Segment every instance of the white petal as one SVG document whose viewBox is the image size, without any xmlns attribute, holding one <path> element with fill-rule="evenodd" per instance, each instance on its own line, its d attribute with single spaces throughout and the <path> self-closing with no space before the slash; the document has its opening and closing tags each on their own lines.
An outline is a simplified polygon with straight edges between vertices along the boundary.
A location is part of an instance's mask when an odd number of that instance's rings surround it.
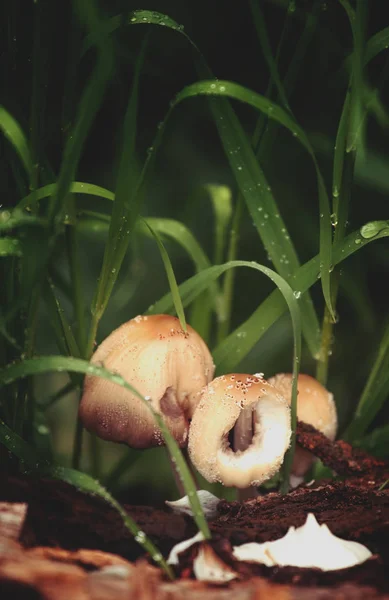
<svg viewBox="0 0 389 600">
<path fill-rule="evenodd" d="M 216 517 L 218 513 L 216 508 L 220 500 L 220 499 L 211 493 L 205 490 L 198 490 L 197 495 L 201 506 L 207 519 L 212 519 Z M 180 499 L 176 501 L 165 501 L 166 504 L 172 508 L 174 512 L 187 514 L 193 516 L 192 508 L 191 508 L 188 496 L 185 496 Z"/>
<path fill-rule="evenodd" d="M 235 579 L 238 575 L 220 559 L 214 552 L 210 546 L 206 545 L 202 545 L 197 556 L 194 561 L 193 566 L 194 573 L 197 580 L 215 583 L 224 583 Z"/>
<path fill-rule="evenodd" d="M 171 551 L 168 558 L 167 563 L 170 564 L 179 564 L 178 555 L 184 551 L 197 542 L 203 541 L 204 537 L 202 533 L 198 532 L 195 536 L 189 539 L 179 543 L 174 546 Z"/>
<path fill-rule="evenodd" d="M 304 525 L 298 528 L 290 527 L 286 535 L 278 540 L 261 544 L 252 543 L 233 548 L 233 555 L 239 560 L 262 563 L 268 566 L 293 566 L 309 568 L 318 568 L 324 571 L 346 568 L 362 563 L 373 555 L 365 546 L 356 542 L 344 540 L 333 535 L 325 524 L 320 526 L 311 512 Z"/>
</svg>

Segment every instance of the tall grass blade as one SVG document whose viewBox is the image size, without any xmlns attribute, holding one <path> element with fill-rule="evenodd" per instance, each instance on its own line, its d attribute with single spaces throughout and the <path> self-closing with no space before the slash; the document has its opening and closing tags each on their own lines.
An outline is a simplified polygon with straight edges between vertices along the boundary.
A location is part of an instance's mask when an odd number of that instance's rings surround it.
<svg viewBox="0 0 389 600">
<path fill-rule="evenodd" d="M 226 100 L 219 98 L 219 102 L 211 105 L 222 142 L 236 178 L 247 203 L 251 205 L 249 209 L 258 229 L 258 217 L 256 210 L 266 199 L 267 205 L 263 210 L 273 221 L 273 227 L 276 234 L 277 244 L 285 248 L 286 252 L 276 252 L 266 238 L 262 240 L 273 261 L 276 268 L 287 281 L 293 272 L 293 263 L 298 268 L 299 264 L 294 249 L 271 192 L 267 185 L 265 178 L 256 160 L 254 153 L 236 116 Z M 209 78 L 213 76 L 201 52 L 179 24 L 166 15 L 153 11 L 141 10 L 132 12 L 128 18 L 113 18 L 111 25 L 111 32 L 124 23 L 132 25 L 145 25 L 150 24 L 166 27 L 178 32 L 185 37 L 195 52 L 197 57 L 196 62 L 200 72 Z M 329 205 L 324 183 L 320 175 L 319 185 L 319 195 L 320 211 L 323 216 L 320 220 L 322 264 L 322 283 L 326 301 L 330 306 L 329 279 L 329 271 L 331 264 L 330 252 L 331 248 L 331 230 Z M 312 302 L 308 296 L 301 300 L 305 316 L 303 327 L 303 332 L 310 350 L 313 355 L 317 353 L 319 346 L 318 334 L 319 326 Z M 250 178 L 244 181 L 238 177 L 242 161 L 242 156 L 231 158 L 230 152 L 235 153 L 243 143 L 250 164 L 246 176 L 250 174 Z M 161 140 L 164 128 L 171 112 L 170 110 L 158 133 L 153 146 L 153 151 L 146 162 L 144 169 L 146 172 L 151 162 L 151 158 L 158 148 Z M 218 93 L 219 87 L 218 83 L 223 87 L 223 82 L 215 82 L 213 88 L 204 93 L 211 94 Z M 275 113 L 285 114 L 290 125 L 294 120 L 276 106 Z M 263 190 L 260 200 L 256 194 L 258 184 L 262 185 Z M 259 231 L 261 238 L 265 228 L 261 228 Z M 255 178 L 249 173 L 254 168 Z M 265 106 L 274 110 L 274 104 Z M 181 100 L 178 96 L 174 104 Z M 283 268 L 279 270 L 280 263 Z"/>
<path fill-rule="evenodd" d="M 4 107 L 0 105 L 0 129 L 11 144 L 18 155 L 25 169 L 29 183 L 32 179 L 33 175 L 33 162 L 28 142 L 24 133 L 18 122 L 14 118 Z"/>
<path fill-rule="evenodd" d="M 158 235 L 147 222 L 145 222 L 156 242 L 164 265 L 176 313 L 179 319 L 183 331 L 187 331 L 185 315 L 177 283 L 171 262 L 168 254 L 159 236 Z"/>
<path fill-rule="evenodd" d="M 347 428 L 345 434 L 346 439 L 353 440 L 362 437 L 382 407 L 384 402 L 388 400 L 389 396 L 389 320 L 384 330 L 383 336 L 380 344 L 375 362 L 370 372 L 367 382 L 360 399 L 353 419 Z"/>
<path fill-rule="evenodd" d="M 100 37 L 96 43 L 97 57 L 97 64 L 84 90 L 78 107 L 74 125 L 66 141 L 62 162 L 56 188 L 49 206 L 49 217 L 51 221 L 57 228 L 62 225 L 65 200 L 75 176 L 76 171 L 83 147 L 86 138 L 95 116 L 101 104 L 113 67 L 113 47 L 112 42 L 108 36 Z M 93 0 L 83 0 L 76 4 L 82 18 L 86 24 L 88 29 L 92 30 L 99 25 L 100 19 Z"/>
<path fill-rule="evenodd" d="M 205 186 L 205 188 L 209 195 L 211 200 L 215 221 L 215 233 L 214 256 L 213 264 L 220 264 L 223 260 L 223 256 L 225 244 L 225 238 L 232 213 L 232 195 L 231 190 L 227 186 L 209 184 Z"/>
<path fill-rule="evenodd" d="M 47 356 L 27 360 L 9 365 L 0 371 L 0 385 L 8 385 L 14 381 L 27 376 L 36 375 L 52 371 L 62 372 L 66 371 L 100 377 L 123 387 L 140 399 L 152 413 L 162 433 L 169 452 L 177 468 L 177 472 L 181 478 L 190 502 L 195 521 L 205 538 L 209 539 L 211 535 L 196 492 L 196 487 L 182 454 L 175 440 L 159 414 L 154 411 L 150 403 L 132 386 L 119 375 L 111 372 L 106 369 L 77 358 L 61 356 Z"/>
<path fill-rule="evenodd" d="M 49 463 L 43 459 L 39 453 L 9 428 L 4 422 L 0 420 L 0 442 L 11 452 L 19 458 L 28 471 L 44 477 L 48 477 L 57 480 L 63 481 L 75 487 L 79 490 L 85 493 L 101 497 L 115 510 L 119 513 L 125 526 L 134 537 L 135 541 L 139 543 L 157 564 L 163 569 L 170 579 L 173 579 L 173 574 L 171 568 L 167 564 L 159 551 L 155 546 L 123 508 L 109 493 L 100 483 L 88 475 L 72 469 Z"/>
<path fill-rule="evenodd" d="M 217 112 L 216 121 L 230 164 L 257 228 L 278 272 L 289 281 L 294 271 L 293 266 L 298 265 L 297 257 L 285 227 L 280 228 L 276 222 L 280 217 L 269 188 L 242 129 L 237 126 L 238 121 L 229 104 L 221 104 Z M 287 128 L 306 149 L 312 158 L 317 177 L 320 214 L 320 249 L 321 261 L 320 270 L 324 297 L 332 318 L 335 319 L 330 292 L 330 272 L 332 268 L 332 234 L 329 202 L 323 178 L 310 143 L 305 133 L 283 109 L 268 99 L 238 84 L 226 81 L 202 81 L 186 87 L 178 94 L 173 102 L 173 107 L 185 99 L 202 95 L 228 97 L 247 104 L 260 111 L 267 113 L 269 117 Z M 261 216 L 257 209 L 266 210 L 269 205 L 274 212 L 265 212 Z M 236 153 L 236 148 L 241 148 L 241 152 Z M 314 338 L 318 331 L 315 327 Z"/>
<path fill-rule="evenodd" d="M 219 373 L 232 372 L 270 327 L 285 312 L 285 305 L 282 297 L 278 291 L 274 291 L 252 314 L 249 318 L 224 340 L 213 352 L 213 357 Z M 389 220 L 370 223 L 349 235 L 338 245 L 334 247 L 334 265 L 339 264 L 372 241 L 385 237 L 389 237 Z M 215 280 L 230 267 L 226 265 L 220 265 L 201 272 L 179 286 L 180 294 L 184 307 L 189 304 Z M 318 255 L 299 268 L 294 277 L 295 289 L 302 294 L 315 284 L 320 274 L 320 256 Z M 172 297 L 168 294 L 155 303 L 148 312 L 152 314 L 169 312 L 173 309 Z"/>
<path fill-rule="evenodd" d="M 138 58 L 134 75 L 132 89 L 125 118 L 123 130 L 123 143 L 112 213 L 108 237 L 98 286 L 94 302 L 93 312 L 99 319 L 106 307 L 128 246 L 131 232 L 137 219 L 141 201 L 141 197 L 139 193 L 139 175 L 136 162 L 136 150 L 135 146 L 138 103 L 139 80 L 146 47 L 146 43 L 144 41 Z"/>
</svg>

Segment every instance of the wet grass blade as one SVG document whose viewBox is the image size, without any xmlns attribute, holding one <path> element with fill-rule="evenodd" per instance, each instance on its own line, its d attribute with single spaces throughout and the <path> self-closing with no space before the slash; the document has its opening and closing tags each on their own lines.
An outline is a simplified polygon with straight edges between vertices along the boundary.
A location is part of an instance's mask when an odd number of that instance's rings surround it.
<svg viewBox="0 0 389 600">
<path fill-rule="evenodd" d="M 72 182 L 69 189 L 69 193 L 90 195 L 106 199 L 113 201 L 115 196 L 114 193 L 106 189 L 96 185 L 84 182 Z M 16 208 L 21 209 L 32 206 L 36 203 L 43 199 L 50 197 L 56 193 L 57 188 L 57 184 L 49 184 L 38 189 L 21 200 Z"/>
<path fill-rule="evenodd" d="M 100 36 L 96 42 L 97 58 L 97 64 L 84 90 L 78 107 L 74 125 L 67 139 L 56 187 L 49 206 L 49 220 L 57 227 L 62 226 L 65 200 L 74 178 L 85 140 L 102 101 L 113 67 L 113 46 L 110 38 Z M 101 22 L 93 0 L 83 0 L 76 4 L 82 19 L 91 31 Z"/>
<path fill-rule="evenodd" d="M 11 144 L 18 155 L 25 169 L 29 183 L 32 181 L 33 173 L 33 162 L 28 142 L 24 133 L 18 122 L 14 118 L 4 107 L 0 105 L 0 129 Z"/>
<path fill-rule="evenodd" d="M 158 234 L 153 229 L 150 224 L 144 221 L 145 225 L 147 226 L 156 242 L 163 262 L 167 277 L 176 313 L 179 319 L 181 327 L 185 332 L 187 331 L 185 315 L 177 283 L 172 265 L 168 254 Z"/>
<path fill-rule="evenodd" d="M 285 304 L 279 292 L 275 291 L 253 312 L 251 316 L 232 333 L 212 352 L 218 373 L 232 372 L 270 327 L 285 311 Z M 334 265 L 339 264 L 372 241 L 385 237 L 389 237 L 389 220 L 369 223 L 346 237 L 340 244 L 334 247 Z M 219 265 L 202 272 L 189 279 L 179 287 L 183 305 L 187 306 L 215 280 L 230 267 L 224 265 Z M 320 276 L 320 256 L 318 255 L 299 268 L 294 277 L 294 285 L 297 299 L 314 284 Z M 155 303 L 148 312 L 154 314 L 170 312 L 173 306 L 170 293 Z"/>
<path fill-rule="evenodd" d="M 138 103 L 139 80 L 147 43 L 144 41 L 136 65 L 131 93 L 126 113 L 123 130 L 123 144 L 112 212 L 109 231 L 98 288 L 97 288 L 92 312 L 96 321 L 100 319 L 106 307 L 128 247 L 131 232 L 136 223 L 141 202 L 141 196 L 139 192 L 140 177 L 136 161 L 136 150 L 135 146 Z M 95 331 L 91 331 L 94 339 L 90 339 L 89 348 L 94 340 Z"/>
<path fill-rule="evenodd" d="M 177 472 L 181 478 L 190 502 L 196 524 L 207 540 L 211 537 L 209 529 L 196 492 L 196 486 L 183 456 L 175 440 L 166 426 L 161 416 L 153 410 L 151 404 L 132 386 L 119 375 L 111 372 L 106 369 L 77 358 L 61 356 L 47 356 L 26 360 L 18 363 L 14 363 L 0 370 L 0 385 L 7 385 L 21 378 L 53 371 L 61 372 L 66 371 L 100 377 L 125 388 L 141 400 L 153 414 L 156 421 L 162 432 L 168 450 L 177 468 Z"/>
<path fill-rule="evenodd" d="M 267 228 L 272 220 L 276 236 L 267 236 L 265 226 L 258 229 L 263 242 L 277 270 L 285 279 L 289 280 L 294 271 L 293 264 L 297 269 L 299 265 L 296 254 L 278 210 L 273 196 L 239 121 L 224 97 L 224 103 L 213 104 L 213 112 L 226 153 L 257 228 L 261 224 L 257 211 L 260 206 L 268 217 Z M 133 12 L 126 18 L 114 17 L 111 24 L 111 32 L 125 23 L 132 25 L 158 25 L 178 32 L 185 37 L 195 52 L 198 60 L 199 70 L 209 78 L 213 76 L 201 52 L 179 24 L 166 15 L 154 11 L 138 10 Z M 326 301 L 330 305 L 329 280 L 329 271 L 331 264 L 331 229 L 329 204 L 322 176 L 318 182 L 320 211 L 323 216 L 320 220 L 322 264 L 322 283 Z M 307 296 L 301 300 L 305 316 L 303 327 L 303 332 L 312 355 L 317 353 L 319 346 L 318 332 L 319 326 L 311 299 Z M 293 124 L 294 120 L 278 107 L 271 103 L 265 106 L 265 110 L 270 109 L 266 114 L 270 117 L 270 112 L 276 112 L 274 118 L 286 119 L 285 126 Z M 159 146 L 165 126 L 171 112 L 170 110 L 158 133 L 153 146 L 153 150 L 145 163 L 144 172 L 150 166 L 152 158 Z M 224 83 L 215 81 L 212 89 L 203 93 L 216 95 Z M 239 177 L 242 164 L 245 160 L 249 160 L 245 178 Z M 242 144 L 245 151 L 244 160 L 239 156 L 231 158 L 231 153 L 236 153 Z M 273 248 L 272 241 L 283 249 L 285 245 L 285 251 L 279 251 Z M 176 99 L 175 105 L 183 98 L 182 92 Z M 261 197 L 257 195 L 261 185 Z M 255 169 L 253 177 L 251 174 L 251 169 Z M 265 201 L 267 206 L 261 206 Z"/>
<path fill-rule="evenodd" d="M 53 464 L 49 464 L 33 447 L 28 444 L 8 427 L 4 422 L 0 420 L 0 442 L 11 452 L 19 458 L 21 462 L 27 469 L 29 473 L 34 473 L 43 477 L 47 477 L 65 482 L 85 493 L 100 497 L 106 501 L 111 507 L 119 513 L 125 526 L 134 537 L 135 541 L 139 543 L 143 548 L 159 566 L 163 569 L 170 579 L 174 578 L 172 570 L 166 563 L 158 549 L 137 525 L 124 509 L 109 493 L 100 483 L 88 475 L 72 469 Z"/>
<path fill-rule="evenodd" d="M 389 321 L 385 327 L 383 335 L 374 364 L 370 372 L 367 382 L 357 406 L 355 414 L 344 435 L 345 439 L 352 440 L 357 439 L 363 436 L 385 402 L 389 397 Z"/>
<path fill-rule="evenodd" d="M 330 300 L 330 281 L 332 237 L 329 202 L 323 179 L 310 143 L 305 133 L 283 109 L 270 100 L 235 83 L 224 81 L 202 81 L 184 88 L 175 98 L 173 106 L 188 98 L 202 95 L 218 97 L 212 105 L 216 123 L 231 167 L 255 225 L 277 271 L 293 286 L 292 276 L 299 265 L 297 256 L 279 212 L 270 188 L 243 130 L 230 104 L 222 101 L 219 105 L 218 100 L 228 97 L 248 104 L 286 127 L 307 150 L 311 157 L 317 174 L 320 216 L 320 244 L 322 287 L 328 306 L 332 306 Z M 309 297 L 303 299 L 305 319 L 304 324 L 304 334 L 312 354 L 318 351 L 318 322 Z"/>
</svg>

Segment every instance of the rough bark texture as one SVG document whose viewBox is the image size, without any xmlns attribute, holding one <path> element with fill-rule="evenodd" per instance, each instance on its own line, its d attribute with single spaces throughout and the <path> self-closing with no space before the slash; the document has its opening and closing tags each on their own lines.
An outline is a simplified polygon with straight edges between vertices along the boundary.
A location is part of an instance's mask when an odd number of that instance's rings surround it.
<svg viewBox="0 0 389 600">
<path fill-rule="evenodd" d="M 302 486 L 287 494 L 269 493 L 241 504 L 221 501 L 218 506 L 218 515 L 210 524 L 213 535 L 211 545 L 221 559 L 239 573 L 239 580 L 223 586 L 216 586 L 195 581 L 193 577 L 193 559 L 196 553 L 196 547 L 183 554 L 176 572 L 178 579 L 173 582 L 167 581 L 160 570 L 148 563 L 140 547 L 125 529 L 119 516 L 99 498 L 84 495 L 65 483 L 23 476 L 0 476 L 0 580 L 1 598 L 100 600 L 116 599 L 165 600 L 205 598 L 213 600 L 311 599 L 328 600 L 389 599 L 389 488 L 378 490 L 389 477 L 389 465 L 352 448 L 344 442 L 332 443 L 308 426 L 299 423 L 298 440 L 301 446 L 312 451 L 336 472 L 348 478 Z M 231 554 L 231 546 L 251 541 L 260 542 L 280 538 L 291 525 L 300 526 L 305 520 L 308 512 L 313 512 L 320 523 L 325 522 L 336 535 L 364 543 L 375 555 L 362 565 L 336 572 L 323 572 L 314 569 L 282 568 L 235 562 Z M 153 539 L 165 556 L 175 544 L 194 535 L 196 530 L 191 518 L 150 507 L 126 506 L 128 511 L 144 532 Z"/>
</svg>

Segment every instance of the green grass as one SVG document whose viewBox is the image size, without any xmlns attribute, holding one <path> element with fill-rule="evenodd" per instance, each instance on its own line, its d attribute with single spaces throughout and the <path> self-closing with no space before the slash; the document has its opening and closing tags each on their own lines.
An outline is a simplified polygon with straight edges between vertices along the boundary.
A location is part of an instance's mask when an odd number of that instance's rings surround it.
<svg viewBox="0 0 389 600">
<path fill-rule="evenodd" d="M 123 499 L 130 488 L 139 454 L 123 454 L 93 437 L 87 447 L 81 422 L 76 423 L 67 397 L 72 392 L 79 400 L 85 372 L 101 376 L 131 389 L 128 383 L 104 369 L 87 364 L 97 343 L 121 323 L 139 314 L 177 313 L 184 330 L 187 322 L 202 335 L 212 351 L 218 373 L 264 371 L 255 355 L 268 356 L 265 375 L 293 370 L 292 429 L 296 424 L 296 378 L 299 371 L 312 373 L 335 394 L 343 437 L 384 457 L 389 435 L 381 420 L 387 416 L 389 388 L 389 347 L 382 272 L 388 269 L 387 242 L 389 227 L 386 196 L 379 196 L 378 162 L 385 164 L 389 117 L 381 96 L 386 83 L 389 26 L 377 31 L 377 16 L 363 0 L 342 0 L 325 13 L 319 0 L 309 7 L 285 1 L 284 8 L 249 0 L 245 27 L 255 41 L 249 52 L 233 50 L 243 69 L 240 76 L 226 58 L 220 80 L 215 56 L 206 60 L 200 48 L 206 40 L 194 29 L 190 36 L 176 19 L 155 11 L 139 10 L 117 14 L 104 13 L 98 0 L 75 1 L 67 19 L 65 63 L 56 57 L 59 43 L 52 35 L 58 17 L 45 1 L 33 6 L 31 38 L 22 38 L 16 55 L 11 44 L 0 68 L 11 83 L 0 100 L 1 150 L 0 265 L 2 286 L 0 310 L 0 354 L 1 362 L 0 441 L 19 458 L 21 467 L 69 482 L 88 493 L 98 493 L 117 510 L 137 540 L 171 576 L 157 549 L 142 535 L 114 497 L 89 475 L 97 475 Z M 165 427 L 165 441 L 183 479 L 198 526 L 208 538 L 210 533 L 197 498 L 194 482 L 181 452 Z M 282 473 L 282 491 L 286 493 L 294 448 L 294 432 Z M 144 462 L 156 472 L 166 459 L 161 452 L 157 464 Z M 25 60 L 32 56 L 31 76 L 24 77 Z M 364 186 L 358 184 L 358 172 L 369 170 Z M 66 438 L 66 452 L 58 452 L 60 433 Z M 175 495 L 172 481 L 161 490 Z M 199 33 L 209 34 L 202 16 Z M 311 74 L 320 93 L 310 87 Z M 19 23 L 9 19 L 10 32 Z M 174 156 L 174 175 L 168 170 Z M 57 427 L 62 418 L 69 424 Z"/>
</svg>

